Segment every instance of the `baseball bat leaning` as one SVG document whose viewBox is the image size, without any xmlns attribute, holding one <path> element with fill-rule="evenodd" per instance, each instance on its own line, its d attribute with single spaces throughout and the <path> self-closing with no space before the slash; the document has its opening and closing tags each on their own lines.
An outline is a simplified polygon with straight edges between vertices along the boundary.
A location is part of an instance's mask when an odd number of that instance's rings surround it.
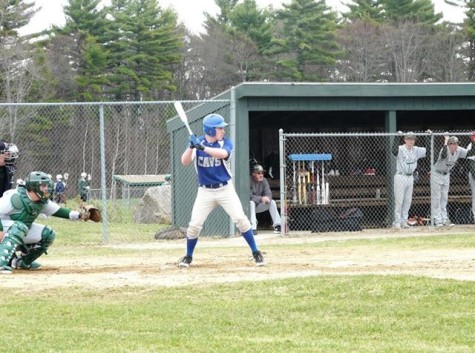
<svg viewBox="0 0 475 353">
<path fill-rule="evenodd" d="M 293 161 L 293 180 L 292 197 L 292 202 L 296 204 L 297 202 L 297 186 L 296 169 L 296 163 L 297 162 Z"/>
<path fill-rule="evenodd" d="M 315 204 L 316 203 L 315 200 L 315 162 L 313 161 L 311 161 L 311 187 L 310 202 L 311 204 Z"/>
<path fill-rule="evenodd" d="M 179 116 L 181 121 L 183 122 L 187 129 L 189 133 L 189 135 L 193 135 L 193 133 L 189 125 L 188 120 L 188 119 L 181 103 L 182 102 L 176 101 L 174 102 L 174 106 Z"/>
<path fill-rule="evenodd" d="M 297 168 L 298 186 L 298 203 L 301 204 L 302 204 L 302 194 L 301 171 L 301 163 L 299 160 L 297 163 Z"/>
</svg>

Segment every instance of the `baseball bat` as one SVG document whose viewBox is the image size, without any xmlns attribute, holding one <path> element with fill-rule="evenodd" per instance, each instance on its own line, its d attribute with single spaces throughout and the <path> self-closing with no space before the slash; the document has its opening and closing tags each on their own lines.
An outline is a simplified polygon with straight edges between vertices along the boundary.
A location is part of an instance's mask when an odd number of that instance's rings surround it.
<svg viewBox="0 0 475 353">
<path fill-rule="evenodd" d="M 301 163 L 299 160 L 297 165 L 298 173 L 298 200 L 299 204 L 302 204 L 302 195 L 301 172 Z"/>
<path fill-rule="evenodd" d="M 311 204 L 315 204 L 315 170 L 314 166 L 315 162 L 313 161 L 311 161 L 311 185 L 310 202 Z"/>
<path fill-rule="evenodd" d="M 322 162 L 322 179 L 321 183 L 322 191 L 322 204 L 326 204 L 326 190 L 325 175 L 325 171 L 324 166 L 325 162 L 323 160 Z"/>
<path fill-rule="evenodd" d="M 193 133 L 189 125 L 188 120 L 188 119 L 181 103 L 182 102 L 176 101 L 175 100 L 174 105 L 175 109 L 177 112 L 179 116 L 181 121 L 183 122 L 187 129 L 189 133 L 189 135 L 193 135 Z"/>
<path fill-rule="evenodd" d="M 296 170 L 296 163 L 297 162 L 293 161 L 293 180 L 292 197 L 292 201 L 293 203 L 297 203 L 297 191 Z"/>
<path fill-rule="evenodd" d="M 320 180 L 320 176 L 318 162 L 316 164 L 315 170 L 316 168 L 316 192 L 317 196 L 316 197 L 316 201 L 317 205 L 321 204 L 321 193 Z"/>
</svg>

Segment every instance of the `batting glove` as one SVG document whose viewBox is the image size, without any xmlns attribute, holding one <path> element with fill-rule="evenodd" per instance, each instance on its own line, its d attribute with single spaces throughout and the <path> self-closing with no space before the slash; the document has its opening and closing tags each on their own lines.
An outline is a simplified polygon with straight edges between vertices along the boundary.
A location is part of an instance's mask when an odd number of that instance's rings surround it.
<svg viewBox="0 0 475 353">
<path fill-rule="evenodd" d="M 195 148 L 200 150 L 204 150 L 204 146 L 200 143 L 200 141 L 195 135 L 191 135 L 189 139 L 190 143 L 193 147 L 191 148 Z"/>
<path fill-rule="evenodd" d="M 189 148 L 191 149 L 195 148 L 195 140 L 197 140 L 197 137 L 194 135 L 190 135 L 188 140 L 189 142 Z"/>
</svg>

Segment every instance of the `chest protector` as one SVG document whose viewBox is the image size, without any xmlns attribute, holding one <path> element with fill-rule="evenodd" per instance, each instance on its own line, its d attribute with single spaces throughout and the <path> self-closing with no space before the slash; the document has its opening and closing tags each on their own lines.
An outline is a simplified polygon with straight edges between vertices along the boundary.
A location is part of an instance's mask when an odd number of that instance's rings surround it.
<svg viewBox="0 0 475 353">
<path fill-rule="evenodd" d="M 18 188 L 18 192 L 12 195 L 11 199 L 11 203 L 14 209 L 14 210 L 10 215 L 10 219 L 14 221 L 19 221 L 25 224 L 29 228 L 31 228 L 32 224 L 36 219 L 43 208 L 44 204 L 40 202 L 34 202 L 28 197 L 26 188 Z"/>
</svg>

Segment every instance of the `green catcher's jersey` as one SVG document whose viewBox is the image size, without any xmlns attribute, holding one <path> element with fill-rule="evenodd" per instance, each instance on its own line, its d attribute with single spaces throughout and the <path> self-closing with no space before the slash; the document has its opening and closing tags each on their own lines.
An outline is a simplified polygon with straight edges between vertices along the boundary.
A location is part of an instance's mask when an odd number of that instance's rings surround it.
<svg viewBox="0 0 475 353">
<path fill-rule="evenodd" d="M 47 215 L 51 215 L 58 211 L 59 206 L 49 201 L 45 203 L 32 201 L 28 196 L 26 188 L 22 187 L 19 187 L 15 190 L 10 190 L 5 194 L 0 203 L 0 217 L 3 219 L 9 219 L 13 221 L 19 221 L 25 224 L 29 229 L 40 213 L 44 213 Z M 9 204 L 5 199 L 9 199 Z"/>
</svg>

